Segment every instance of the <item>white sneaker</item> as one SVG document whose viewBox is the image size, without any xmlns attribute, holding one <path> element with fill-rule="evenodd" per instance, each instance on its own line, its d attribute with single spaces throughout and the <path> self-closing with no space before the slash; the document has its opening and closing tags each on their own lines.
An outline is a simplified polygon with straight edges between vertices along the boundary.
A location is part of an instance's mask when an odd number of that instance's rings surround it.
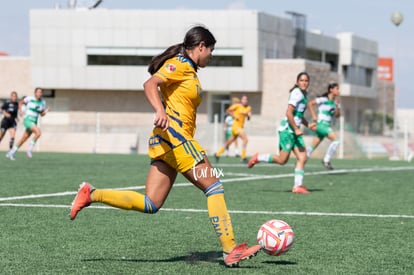
<svg viewBox="0 0 414 275">
<path fill-rule="evenodd" d="M 7 158 L 13 161 L 16 159 L 14 157 L 13 154 L 7 153 L 6 156 Z"/>
<path fill-rule="evenodd" d="M 32 152 L 29 150 L 27 150 L 26 153 L 27 157 L 31 159 L 32 157 Z"/>
</svg>

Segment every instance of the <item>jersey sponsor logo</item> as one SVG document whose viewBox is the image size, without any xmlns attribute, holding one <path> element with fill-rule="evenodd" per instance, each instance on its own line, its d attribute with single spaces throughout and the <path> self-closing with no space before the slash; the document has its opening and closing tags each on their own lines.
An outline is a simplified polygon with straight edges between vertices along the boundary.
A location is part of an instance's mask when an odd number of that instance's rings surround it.
<svg viewBox="0 0 414 275">
<path fill-rule="evenodd" d="M 167 72 L 171 73 L 176 71 L 176 67 L 172 64 L 167 64 L 165 65 Z"/>
</svg>

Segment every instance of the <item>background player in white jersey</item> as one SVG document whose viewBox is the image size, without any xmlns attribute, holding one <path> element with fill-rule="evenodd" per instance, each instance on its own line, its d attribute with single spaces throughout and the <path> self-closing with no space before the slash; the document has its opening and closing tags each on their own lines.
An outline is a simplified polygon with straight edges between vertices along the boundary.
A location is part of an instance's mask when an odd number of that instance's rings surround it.
<svg viewBox="0 0 414 275">
<path fill-rule="evenodd" d="M 9 148 L 11 149 L 12 148 L 14 144 L 15 134 L 17 126 L 18 116 L 18 97 L 17 92 L 13 91 L 12 93 L 11 91 L 10 99 L 5 101 L 1 108 L 2 110 L 3 115 L 3 119 L 1 120 L 0 135 L 0 142 L 1 142 L 5 135 L 6 131 L 8 131 L 10 136 Z"/>
<path fill-rule="evenodd" d="M 14 160 L 14 154 L 31 135 L 32 134 L 34 135 L 32 140 L 26 152 L 27 155 L 30 159 L 32 156 L 32 151 L 35 144 L 41 135 L 41 131 L 38 125 L 38 119 L 39 115 L 43 116 L 50 110 L 46 105 L 46 103 L 42 97 L 44 91 L 40 88 L 36 88 L 34 91 L 34 96 L 28 96 L 22 99 L 19 103 L 19 111 L 21 112 L 23 103 L 26 105 L 23 124 L 24 124 L 25 130 L 21 138 L 18 142 L 6 155 L 9 159 Z"/>
<path fill-rule="evenodd" d="M 339 85 L 336 83 L 332 83 L 328 85 L 327 92 L 316 98 L 308 102 L 308 106 L 313 120 L 317 122 L 317 127 L 315 132 L 316 136 L 313 138 L 311 146 L 308 147 L 307 151 L 307 155 L 309 158 L 312 153 L 318 146 L 322 142 L 325 137 L 332 141 L 322 161 L 323 166 L 330 170 L 334 170 L 330 162 L 331 157 L 333 156 L 340 142 L 338 137 L 336 133 L 332 130 L 331 126 L 333 117 L 340 117 L 340 105 L 338 97 L 340 93 Z M 315 113 L 314 107 L 317 103 L 318 107 L 318 112 L 317 117 Z"/>
<path fill-rule="evenodd" d="M 303 137 L 303 133 L 300 127 L 302 124 L 311 129 L 311 130 L 315 130 L 316 126 L 315 123 L 309 123 L 304 117 L 304 113 L 307 107 L 307 90 L 310 80 L 309 76 L 305 71 L 298 74 L 295 85 L 290 91 L 287 110 L 285 118 L 281 123 L 278 130 L 279 134 L 279 143 L 280 153 L 279 155 L 267 154 L 261 154 L 255 153 L 248 163 L 248 168 L 252 168 L 256 164 L 260 162 L 271 163 L 276 163 L 282 165 L 286 164 L 289 159 L 292 149 L 297 159 L 294 174 L 294 185 L 292 192 L 296 194 L 308 194 L 309 192 L 303 184 L 304 170 L 304 166 L 307 160 L 305 144 Z"/>
</svg>

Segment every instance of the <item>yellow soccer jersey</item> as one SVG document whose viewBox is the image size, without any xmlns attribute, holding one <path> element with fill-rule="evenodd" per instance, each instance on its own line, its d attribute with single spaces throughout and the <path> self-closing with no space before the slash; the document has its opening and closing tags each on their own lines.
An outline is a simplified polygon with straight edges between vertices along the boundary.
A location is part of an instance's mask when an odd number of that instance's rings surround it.
<svg viewBox="0 0 414 275">
<path fill-rule="evenodd" d="M 188 140 L 192 140 L 195 133 L 196 123 L 196 110 L 201 101 L 201 86 L 196 71 L 195 66 L 192 61 L 181 55 L 179 55 L 166 61 L 162 67 L 153 75 L 160 78 L 165 82 L 160 87 L 166 112 L 169 117 L 169 127 L 167 131 L 163 131 L 158 127 L 154 128 L 149 141 L 149 154 L 150 158 L 154 159 L 164 154 L 179 145 Z"/>
<path fill-rule="evenodd" d="M 244 126 L 245 120 L 248 115 L 251 111 L 251 106 L 248 105 L 246 106 L 243 105 L 238 103 L 239 104 L 234 104 L 229 107 L 228 110 L 232 115 L 234 119 L 233 126 L 233 128 L 243 128 Z"/>
</svg>

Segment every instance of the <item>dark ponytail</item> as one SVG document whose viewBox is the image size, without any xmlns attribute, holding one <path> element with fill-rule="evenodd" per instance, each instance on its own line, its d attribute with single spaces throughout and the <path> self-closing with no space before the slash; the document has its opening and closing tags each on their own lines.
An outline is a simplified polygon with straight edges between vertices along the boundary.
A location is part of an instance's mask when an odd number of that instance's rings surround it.
<svg viewBox="0 0 414 275">
<path fill-rule="evenodd" d="M 301 76 L 306 75 L 309 81 L 310 79 L 309 74 L 306 72 L 301 72 L 297 75 L 296 82 L 293 87 L 289 90 L 289 93 L 293 91 L 294 89 L 298 87 L 297 83 L 299 80 Z"/>
<path fill-rule="evenodd" d="M 183 43 L 181 43 L 168 47 L 164 52 L 159 55 L 152 58 L 151 63 L 150 63 L 148 68 L 148 72 L 152 75 L 159 70 L 166 60 L 167 60 L 181 53 L 182 55 L 184 52 L 184 48 Z"/>
<path fill-rule="evenodd" d="M 203 26 L 195 26 L 188 31 L 185 36 L 183 43 L 178 44 L 168 47 L 164 52 L 157 56 L 153 57 L 150 63 L 148 68 L 148 72 L 152 75 L 159 70 L 165 61 L 179 54 L 181 54 L 186 57 L 189 58 L 186 53 L 186 50 L 190 50 L 195 48 L 197 46 L 202 42 L 204 42 L 206 47 L 210 47 L 215 45 L 216 40 L 212 34 L 208 29 Z"/>
<path fill-rule="evenodd" d="M 328 97 L 328 96 L 331 92 L 331 90 L 339 86 L 338 83 L 330 83 L 329 85 L 328 83 L 327 91 L 320 96 L 323 97 Z"/>
</svg>

